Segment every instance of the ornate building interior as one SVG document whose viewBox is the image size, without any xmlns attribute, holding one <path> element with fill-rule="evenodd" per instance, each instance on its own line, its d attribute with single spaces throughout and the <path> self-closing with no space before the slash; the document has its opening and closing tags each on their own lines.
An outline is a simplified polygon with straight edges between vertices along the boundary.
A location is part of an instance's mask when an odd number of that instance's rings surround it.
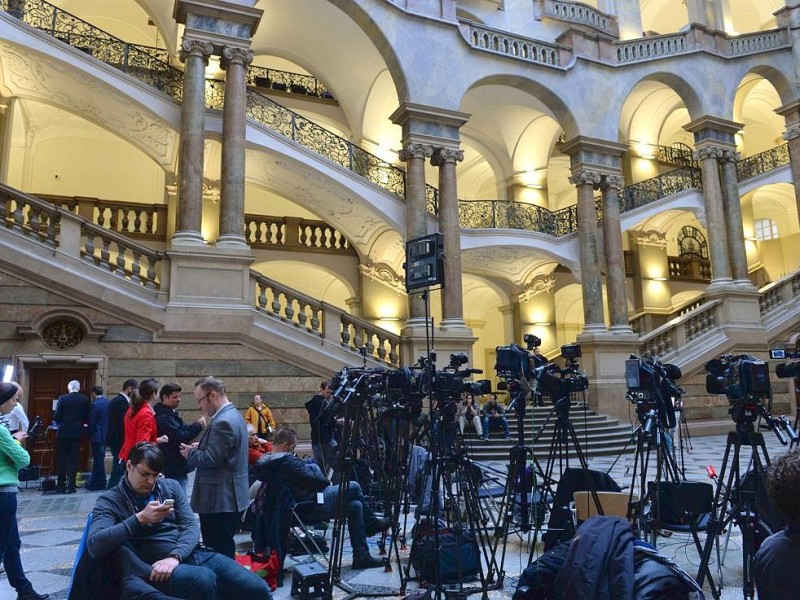
<svg viewBox="0 0 800 600">
<path fill-rule="evenodd" d="M 703 384 L 704 362 L 730 351 L 765 357 L 769 346 L 795 347 L 800 316 L 798 187 L 800 183 L 800 8 L 785 0 L 201 0 L 0 0 L 0 209 L 4 225 L 0 230 L 0 360 L 14 364 L 31 390 L 30 405 L 43 407 L 66 374 L 78 369 L 113 390 L 126 378 L 152 376 L 189 385 L 197 375 L 223 376 L 240 406 L 263 388 L 286 423 L 304 422 L 302 404 L 324 378 L 345 365 L 367 364 L 391 367 L 414 364 L 426 347 L 426 314 L 431 317 L 441 367 L 449 353 L 463 351 L 492 380 L 495 348 L 535 334 L 546 357 L 557 360 L 561 344 L 581 343 L 594 408 L 626 416 L 624 361 L 631 353 L 654 355 L 683 369 L 689 415 L 698 422 L 725 419 L 725 400 L 707 396 Z M 405 242 L 436 232 L 444 234 L 444 286 L 424 297 L 405 293 Z M 783 411 L 795 410 L 787 382 L 775 382 Z"/>
</svg>

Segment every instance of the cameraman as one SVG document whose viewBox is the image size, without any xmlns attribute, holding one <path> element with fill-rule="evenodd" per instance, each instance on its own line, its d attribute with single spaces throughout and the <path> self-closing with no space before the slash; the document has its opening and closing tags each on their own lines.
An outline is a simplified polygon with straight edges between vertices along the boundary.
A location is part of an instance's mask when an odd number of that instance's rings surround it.
<svg viewBox="0 0 800 600">
<path fill-rule="evenodd" d="M 767 490 L 768 496 L 777 513 L 784 519 L 787 525 L 784 529 L 771 535 L 763 542 L 754 559 L 754 575 L 760 600 L 790 600 L 796 598 L 800 587 L 800 509 L 797 499 L 800 494 L 800 448 L 795 448 L 773 462 L 768 472 L 767 481 Z"/>
<path fill-rule="evenodd" d="M 491 393 L 487 402 L 482 406 L 483 420 L 483 440 L 488 440 L 491 426 L 499 423 L 502 427 L 504 434 L 504 439 L 510 439 L 510 435 L 509 428 L 504 409 L 499 403 L 497 399 L 497 394 Z"/>
</svg>

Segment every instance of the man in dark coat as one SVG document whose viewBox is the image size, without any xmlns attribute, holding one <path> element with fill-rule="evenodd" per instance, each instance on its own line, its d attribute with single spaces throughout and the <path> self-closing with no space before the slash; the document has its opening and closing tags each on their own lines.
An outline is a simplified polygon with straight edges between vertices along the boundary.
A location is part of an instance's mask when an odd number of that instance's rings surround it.
<svg viewBox="0 0 800 600">
<path fill-rule="evenodd" d="M 331 400 L 332 388 L 328 381 L 323 381 L 320 386 L 320 391 L 304 405 L 310 418 L 312 452 L 316 462 L 324 473 L 333 468 L 337 451 L 336 430 L 336 419 Z"/>
<path fill-rule="evenodd" d="M 181 386 L 174 383 L 166 383 L 159 391 L 160 402 L 154 407 L 156 424 L 159 436 L 165 435 L 169 437 L 169 442 L 160 446 L 164 455 L 164 475 L 179 482 L 184 491 L 187 492 L 189 467 L 186 460 L 180 453 L 180 445 L 189 443 L 199 435 L 206 423 L 206 419 L 202 415 L 195 424 L 186 425 L 179 415 L 177 409 L 181 401 Z"/>
<path fill-rule="evenodd" d="M 86 490 L 97 491 L 105 490 L 106 484 L 105 459 L 106 440 L 108 424 L 108 406 L 109 402 L 104 396 L 103 387 L 95 386 L 91 389 L 92 403 L 89 415 L 89 432 L 93 463 L 91 477 L 86 486 Z"/>
<path fill-rule="evenodd" d="M 108 411 L 108 419 L 107 442 L 111 452 L 112 460 L 112 467 L 107 489 L 114 489 L 125 471 L 117 458 L 124 443 L 124 418 L 130 406 L 130 397 L 138 386 L 138 381 L 134 379 L 128 379 L 123 384 L 122 391 L 109 402 Z"/>
<path fill-rule="evenodd" d="M 75 493 L 79 450 L 81 441 L 86 434 L 89 415 L 90 401 L 88 397 L 80 393 L 80 381 L 73 380 L 68 383 L 68 394 L 60 396 L 57 401 L 57 405 L 54 420 L 58 424 L 57 447 L 57 463 L 58 469 L 56 493 Z"/>
</svg>

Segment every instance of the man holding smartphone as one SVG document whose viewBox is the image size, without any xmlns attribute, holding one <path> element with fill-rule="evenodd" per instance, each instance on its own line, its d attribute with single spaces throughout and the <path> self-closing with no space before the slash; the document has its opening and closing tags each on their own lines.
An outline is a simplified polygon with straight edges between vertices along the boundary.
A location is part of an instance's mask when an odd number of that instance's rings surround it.
<svg viewBox="0 0 800 600">
<path fill-rule="evenodd" d="M 245 598 L 272 600 L 266 581 L 225 556 L 199 548 L 200 528 L 181 486 L 176 481 L 160 476 L 164 466 L 163 452 L 154 443 L 140 442 L 130 452 L 123 477 L 115 488 L 106 492 L 99 497 L 94 508 L 87 543 L 88 552 L 93 559 L 115 556 L 122 571 L 122 597 L 135 597 L 153 588 L 171 597 L 184 599 Z"/>
</svg>

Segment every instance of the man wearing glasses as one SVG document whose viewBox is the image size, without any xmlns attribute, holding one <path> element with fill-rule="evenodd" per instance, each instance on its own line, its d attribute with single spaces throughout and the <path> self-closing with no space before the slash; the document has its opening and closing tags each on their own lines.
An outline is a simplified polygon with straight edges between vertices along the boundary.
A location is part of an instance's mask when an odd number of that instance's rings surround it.
<svg viewBox="0 0 800 600">
<path fill-rule="evenodd" d="M 197 443 L 191 445 L 181 444 L 180 454 L 187 459 L 187 467 L 196 469 L 191 501 L 192 508 L 199 514 L 202 537 L 204 544 L 233 559 L 235 552 L 234 536 L 241 522 L 241 513 L 249 506 L 248 463 L 248 439 L 245 420 L 227 398 L 223 381 L 212 377 L 207 377 L 196 381 L 194 389 L 194 396 L 200 409 L 207 420 L 207 427 Z"/>
<path fill-rule="evenodd" d="M 225 556 L 199 548 L 199 527 L 183 490 L 175 480 L 159 477 L 164 465 L 163 454 L 156 444 L 141 441 L 130 452 L 123 477 L 115 488 L 99 496 L 93 511 L 87 544 L 89 555 L 95 560 L 110 555 L 117 557 L 122 573 L 122 597 L 136 597 L 152 587 L 171 597 L 192 600 L 224 598 L 272 599 L 265 581 Z"/>
</svg>

